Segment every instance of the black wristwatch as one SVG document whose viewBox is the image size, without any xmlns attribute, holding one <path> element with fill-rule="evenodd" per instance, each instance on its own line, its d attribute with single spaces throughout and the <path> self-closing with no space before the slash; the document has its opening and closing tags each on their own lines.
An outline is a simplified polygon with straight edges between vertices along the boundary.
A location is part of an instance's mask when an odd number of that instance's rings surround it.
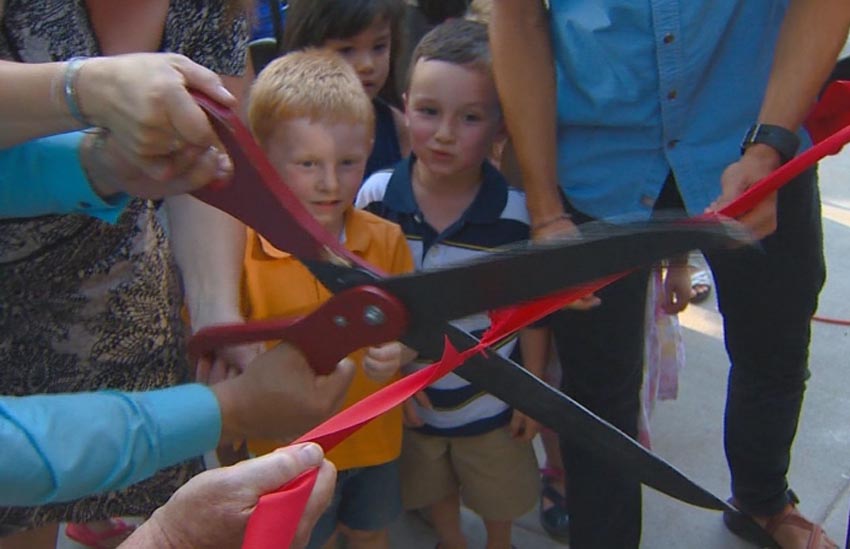
<svg viewBox="0 0 850 549">
<path fill-rule="evenodd" d="M 795 156 L 800 143 L 799 137 L 793 132 L 781 126 L 757 123 L 750 127 L 745 136 L 741 144 L 741 155 L 751 144 L 764 144 L 769 146 L 776 150 L 779 154 L 783 165 Z"/>
</svg>

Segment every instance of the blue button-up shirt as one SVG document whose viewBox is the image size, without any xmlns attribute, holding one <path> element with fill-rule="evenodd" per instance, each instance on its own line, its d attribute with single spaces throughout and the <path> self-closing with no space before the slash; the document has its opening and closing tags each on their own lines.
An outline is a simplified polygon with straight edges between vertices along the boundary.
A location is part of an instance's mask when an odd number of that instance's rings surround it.
<svg viewBox="0 0 850 549">
<path fill-rule="evenodd" d="M 551 21 L 558 93 L 558 164 L 560 183 L 574 207 L 597 218 L 630 214 L 647 218 L 669 172 L 673 171 L 689 213 L 699 213 L 721 194 L 720 177 L 724 168 L 740 157 L 740 141 L 749 126 L 756 121 L 773 59 L 774 47 L 788 0 L 551 0 Z"/>
</svg>

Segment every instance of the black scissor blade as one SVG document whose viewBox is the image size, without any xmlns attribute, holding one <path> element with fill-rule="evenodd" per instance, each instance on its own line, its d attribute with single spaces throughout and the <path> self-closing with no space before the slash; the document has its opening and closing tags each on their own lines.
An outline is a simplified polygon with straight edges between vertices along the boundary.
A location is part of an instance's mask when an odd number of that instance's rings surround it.
<svg viewBox="0 0 850 549">
<path fill-rule="evenodd" d="M 475 355 L 453 371 L 476 387 L 493 395 L 574 443 L 604 460 L 627 476 L 680 501 L 706 509 L 737 512 L 735 508 L 695 482 L 669 463 L 646 449 L 636 441 L 571 398 L 553 388 L 514 362 L 493 351 L 485 355 Z M 446 334 L 456 349 L 462 351 L 479 344 L 476 338 L 460 329 L 445 323 L 429 338 L 417 338 L 420 352 L 431 355 L 441 352 L 443 345 L 442 334 Z M 751 536 L 760 540 L 760 547 L 778 548 L 774 541 L 754 521 L 748 521 L 747 527 Z"/>
<path fill-rule="evenodd" d="M 427 331 L 445 321 L 464 317 L 476 313 L 525 302 L 637 267 L 647 266 L 659 260 L 696 249 L 710 249 L 751 240 L 747 232 L 734 221 L 686 222 L 679 221 L 645 222 L 620 226 L 609 225 L 589 227 L 583 226 L 581 236 L 541 245 L 531 245 L 488 254 L 481 259 L 444 268 L 383 279 L 373 283 L 399 298 L 408 309 L 411 332 Z"/>
</svg>

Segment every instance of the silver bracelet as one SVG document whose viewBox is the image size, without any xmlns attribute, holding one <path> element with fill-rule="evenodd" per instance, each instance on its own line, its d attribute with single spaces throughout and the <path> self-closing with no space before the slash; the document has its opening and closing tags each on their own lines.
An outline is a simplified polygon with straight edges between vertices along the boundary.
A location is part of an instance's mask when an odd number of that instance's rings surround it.
<svg viewBox="0 0 850 549">
<path fill-rule="evenodd" d="M 65 102 L 71 116 L 76 120 L 86 126 L 92 125 L 86 118 L 80 109 L 76 85 L 80 70 L 87 59 L 86 57 L 73 57 L 66 62 L 63 81 L 63 89 Z"/>
</svg>

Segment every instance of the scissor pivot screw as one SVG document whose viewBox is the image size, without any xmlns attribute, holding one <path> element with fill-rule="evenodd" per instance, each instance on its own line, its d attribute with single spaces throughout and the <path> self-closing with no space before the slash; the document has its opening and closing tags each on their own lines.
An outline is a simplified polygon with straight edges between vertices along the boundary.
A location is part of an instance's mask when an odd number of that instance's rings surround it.
<svg viewBox="0 0 850 549">
<path fill-rule="evenodd" d="M 373 305 L 365 307 L 363 317 L 366 323 L 373 326 L 379 325 L 384 323 L 386 319 L 384 312 L 378 307 Z"/>
<path fill-rule="evenodd" d="M 332 318 L 332 321 L 337 327 L 344 328 L 348 326 L 348 321 L 345 317 L 340 315 L 337 315 Z"/>
</svg>

